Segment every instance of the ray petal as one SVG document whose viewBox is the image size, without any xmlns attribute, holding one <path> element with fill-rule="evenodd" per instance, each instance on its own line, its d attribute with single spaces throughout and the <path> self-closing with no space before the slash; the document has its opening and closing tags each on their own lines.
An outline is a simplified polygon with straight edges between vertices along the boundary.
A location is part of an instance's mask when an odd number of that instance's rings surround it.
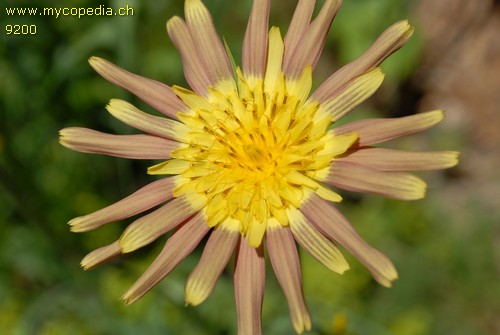
<svg viewBox="0 0 500 335">
<path fill-rule="evenodd" d="M 358 105 L 371 96 L 379 87 L 382 83 L 384 76 L 380 68 L 375 68 L 356 78 L 343 87 L 323 101 L 320 105 L 320 110 L 317 112 L 325 113 L 331 116 L 333 122 L 337 121 L 348 113 Z"/>
<path fill-rule="evenodd" d="M 98 57 L 91 57 L 89 60 L 90 65 L 103 77 L 112 83 L 129 91 L 154 108 L 160 112 L 175 119 L 177 112 L 185 110 L 186 106 L 176 96 L 172 91 L 170 87 L 157 81 L 140 76 L 127 71 L 115 65 L 108 61 Z"/>
<path fill-rule="evenodd" d="M 280 31 L 278 27 L 271 27 L 269 34 L 269 45 L 267 61 L 265 76 L 264 87 L 266 91 L 270 91 L 274 90 L 280 76 L 282 76 L 282 64 L 283 58 L 284 46 Z"/>
<path fill-rule="evenodd" d="M 160 204 L 172 198 L 172 191 L 175 184 L 175 178 L 163 178 L 163 179 L 150 183 L 127 197 L 111 205 L 90 214 L 72 219 L 69 223 L 72 232 L 84 232 L 95 229 L 107 223 L 121 220 L 143 212 Z"/>
<path fill-rule="evenodd" d="M 291 231 L 296 241 L 311 255 L 330 270 L 341 274 L 349 269 L 349 265 L 333 242 L 329 240 L 313 226 L 309 223 L 299 210 L 290 207 L 287 211 L 289 219 Z"/>
<path fill-rule="evenodd" d="M 411 152 L 384 148 L 366 147 L 346 153 L 345 156 L 336 158 L 336 162 L 347 162 L 382 171 L 409 171 L 426 170 L 445 169 L 455 166 L 458 162 L 459 153 L 454 151 Z"/>
<path fill-rule="evenodd" d="M 321 154 L 337 156 L 344 153 L 357 141 L 358 137 L 356 133 L 347 133 L 340 135 L 332 135 L 328 134 L 324 139 L 325 145 L 324 149 L 320 151 Z"/>
<path fill-rule="evenodd" d="M 120 238 L 120 244 L 123 253 L 128 253 L 150 243 L 177 226 L 197 212 L 200 208 L 195 207 L 183 197 L 179 197 L 172 200 L 160 208 L 138 219 L 127 227 Z"/>
<path fill-rule="evenodd" d="M 136 301 L 149 291 L 153 287 L 173 270 L 184 258 L 190 254 L 208 232 L 210 228 L 205 222 L 204 214 L 199 213 L 180 227 L 167 241 L 163 249 L 158 256 L 149 267 L 133 285 L 122 297 L 126 304 L 130 304 Z"/>
<path fill-rule="evenodd" d="M 247 334 L 258 335 L 262 334 L 262 309 L 265 281 L 265 268 L 264 251 L 262 243 L 258 248 L 251 247 L 247 242 L 245 238 L 241 238 L 238 251 L 234 277 L 235 295 L 238 319 L 238 335 L 245 335 Z"/>
<path fill-rule="evenodd" d="M 97 249 L 93 251 L 84 257 L 81 262 L 81 266 L 86 270 L 94 268 L 100 265 L 121 254 L 121 249 L 119 245 L 118 240 L 108 245 Z"/>
<path fill-rule="evenodd" d="M 202 54 L 198 52 L 197 48 L 185 21 L 179 17 L 175 16 L 167 22 L 167 33 L 181 55 L 185 78 L 191 88 L 200 95 L 207 95 L 209 86 L 214 86 L 214 79 L 207 68 L 202 58 Z"/>
<path fill-rule="evenodd" d="M 334 134 L 337 135 L 356 132 L 359 139 L 358 146 L 365 146 L 388 141 L 393 139 L 423 131 L 433 126 L 443 120 L 444 116 L 444 112 L 440 110 L 432 111 L 399 118 L 384 118 L 368 119 L 347 123 L 334 129 Z"/>
<path fill-rule="evenodd" d="M 400 172 L 389 172 L 381 171 L 348 162 L 335 160 L 332 164 L 330 172 L 325 182 L 337 187 L 352 191 L 373 193 L 401 200 L 417 200 L 425 197 L 426 184 L 423 180 L 412 174 Z"/>
<path fill-rule="evenodd" d="M 200 260 L 198 264 L 189 277 L 186 284 L 186 303 L 195 306 L 201 303 L 210 295 L 214 288 L 219 277 L 226 266 L 237 244 L 240 234 L 240 223 L 236 220 L 228 219 L 213 231 L 208 240 Z"/>
<path fill-rule="evenodd" d="M 203 59 L 207 69 L 210 73 L 211 80 L 215 86 L 222 85 L 221 89 L 226 90 L 233 90 L 236 88 L 234 80 L 232 67 L 228 56 L 214 26 L 211 14 L 201 0 L 185 0 L 185 12 L 186 22 L 199 54 L 203 55 Z"/>
<path fill-rule="evenodd" d="M 126 124 L 154 135 L 174 140 L 181 141 L 185 140 L 185 134 L 188 132 L 184 125 L 180 122 L 162 117 L 154 116 L 143 112 L 128 102 L 118 99 L 112 99 L 106 107 L 109 113 Z"/>
<path fill-rule="evenodd" d="M 80 152 L 112 156 L 131 159 L 169 159 L 172 151 L 179 148 L 179 143 L 177 142 L 155 136 L 142 134 L 132 135 L 117 135 L 105 133 L 86 128 L 76 127 L 71 127 L 60 130 L 60 136 L 59 140 L 60 144 L 72 150 Z"/>
<path fill-rule="evenodd" d="M 242 56 L 243 70 L 244 75 L 248 78 L 251 77 L 263 78 L 266 66 L 268 42 L 268 26 L 270 6 L 270 0 L 254 0 L 243 44 Z"/>
<path fill-rule="evenodd" d="M 387 28 L 365 53 L 354 61 L 346 65 L 337 71 L 324 82 L 312 95 L 313 99 L 321 103 L 338 90 L 354 78 L 378 66 L 388 57 L 402 47 L 406 43 L 413 33 L 413 29 L 407 21 L 403 20 L 398 22 Z"/>
<path fill-rule="evenodd" d="M 292 19 L 286 35 L 284 40 L 285 46 L 285 58 L 287 63 L 289 63 L 294 51 L 300 39 L 310 24 L 315 5 L 316 0 L 299 0 Z"/>
<path fill-rule="evenodd" d="M 310 90 L 312 86 L 312 67 L 307 65 L 299 79 L 294 80 L 290 80 L 286 82 L 287 91 L 289 95 L 297 97 L 301 104 L 305 103 L 308 96 L 309 96 Z"/>
<path fill-rule="evenodd" d="M 342 1 L 340 0 L 326 0 L 319 14 L 311 23 L 305 31 L 298 42 L 290 57 L 285 59 L 283 69 L 288 78 L 299 78 L 304 68 L 309 65 L 314 69 L 315 66 L 319 58 L 325 42 L 326 37 L 330 29 L 333 20 L 341 5 Z"/>
<path fill-rule="evenodd" d="M 391 282 L 398 278 L 397 272 L 392 263 L 387 257 L 364 241 L 347 220 L 338 210 L 316 195 L 312 195 L 304 205 L 301 210 L 310 222 L 329 238 L 336 241 L 344 247 L 363 263 L 377 281 L 382 285 L 387 287 L 391 287 Z"/>
<path fill-rule="evenodd" d="M 289 227 L 282 227 L 279 223 L 271 224 L 266 234 L 266 243 L 272 267 L 288 301 L 292 323 L 296 332 L 300 334 L 311 329 L 311 322 L 303 294 L 301 272 L 298 253 L 295 244 L 294 239 Z"/>
</svg>

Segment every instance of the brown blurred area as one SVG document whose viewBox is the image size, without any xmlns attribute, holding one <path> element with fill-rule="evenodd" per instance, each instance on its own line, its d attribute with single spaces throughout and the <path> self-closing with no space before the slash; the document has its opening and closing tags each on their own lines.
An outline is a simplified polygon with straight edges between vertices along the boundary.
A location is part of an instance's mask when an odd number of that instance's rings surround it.
<svg viewBox="0 0 500 335">
<path fill-rule="evenodd" d="M 420 111 L 442 108 L 449 111 L 443 126 L 450 132 L 455 132 L 466 138 L 460 139 L 468 144 L 462 152 L 461 163 L 455 173 L 462 175 L 461 182 L 456 183 L 457 187 L 471 190 L 478 199 L 495 211 L 499 211 L 500 187 L 500 2 L 491 0 L 420 0 L 416 7 L 416 15 L 425 40 L 425 47 L 422 65 L 419 72 L 415 77 L 414 83 L 423 94 L 419 107 Z"/>
<path fill-rule="evenodd" d="M 422 0 L 417 9 L 418 18 L 421 22 L 427 40 L 422 69 L 424 81 L 420 83 L 425 92 L 425 98 L 421 105 L 423 109 L 444 104 L 449 108 L 453 108 L 469 126 L 471 138 L 477 146 L 492 149 L 500 144 L 500 17 L 500 3 L 489 0 L 439 0 Z"/>
<path fill-rule="evenodd" d="M 451 176 L 455 181 L 443 194 L 448 200 L 445 204 L 450 213 L 454 229 L 468 230 L 467 226 L 478 224 L 477 212 L 470 210 L 474 206 L 479 206 L 486 216 L 499 218 L 500 209 L 500 1 L 486 0 L 421 0 L 416 7 L 416 15 L 425 40 L 425 48 L 421 68 L 412 82 L 423 95 L 418 108 L 420 112 L 440 108 L 450 111 L 442 125 L 446 132 L 462 136 L 456 142 L 464 144 L 461 149 L 461 161 L 457 168 L 450 170 Z M 484 331 L 499 334 L 500 328 L 497 311 L 482 310 L 480 317 Z M 494 258 L 500 259 L 500 230 L 497 226 L 492 237 Z M 496 265 L 495 273 L 500 274 L 500 264 Z M 463 239 L 463 247 L 467 249 L 467 240 Z"/>
</svg>

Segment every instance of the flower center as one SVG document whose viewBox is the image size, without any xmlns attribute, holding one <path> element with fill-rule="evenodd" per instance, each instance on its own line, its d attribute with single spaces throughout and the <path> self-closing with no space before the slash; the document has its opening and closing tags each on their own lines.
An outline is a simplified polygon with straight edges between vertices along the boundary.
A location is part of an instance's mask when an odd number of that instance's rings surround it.
<svg viewBox="0 0 500 335">
<path fill-rule="evenodd" d="M 174 91 L 190 109 L 188 113 L 177 113 L 183 124 L 179 131 L 187 137 L 181 148 L 171 152 L 171 160 L 149 168 L 151 174 L 180 174 L 178 186 L 174 191 L 174 196 L 185 196 L 195 206 L 204 207 L 208 225 L 214 227 L 228 219 L 238 223 L 242 234 L 248 237 L 249 244 L 255 246 L 260 245 L 269 221 L 274 220 L 283 226 L 288 225 L 287 210 L 292 206 L 298 209 L 312 191 L 329 200 L 340 201 L 340 197 L 317 181 L 326 176 L 331 162 L 338 151 L 332 133 L 327 131 L 331 118 L 320 113 L 318 103 L 306 101 L 310 86 L 310 70 L 306 70 L 303 78 L 296 81 L 287 81 L 281 73 L 273 84 L 256 79 L 250 85 L 238 69 L 238 90 L 210 89 L 208 97 L 204 98 L 195 93 L 175 86 Z M 342 147 L 342 153 L 351 145 L 355 137 L 351 136 Z"/>
<path fill-rule="evenodd" d="M 244 145 L 243 151 L 244 149 L 245 154 L 241 156 L 243 166 L 250 170 L 262 170 L 260 171 L 268 170 L 270 165 L 274 165 L 273 157 L 270 157 L 270 153 L 267 152 L 266 148 L 263 148 L 255 144 L 250 144 L 248 145 Z"/>
</svg>

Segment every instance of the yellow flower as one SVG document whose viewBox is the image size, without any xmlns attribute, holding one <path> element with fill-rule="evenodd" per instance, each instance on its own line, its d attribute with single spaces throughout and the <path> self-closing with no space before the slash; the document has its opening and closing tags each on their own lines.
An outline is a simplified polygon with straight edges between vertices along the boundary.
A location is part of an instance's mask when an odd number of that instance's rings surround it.
<svg viewBox="0 0 500 335">
<path fill-rule="evenodd" d="M 206 234 L 210 234 L 199 263 L 186 282 L 186 302 L 192 305 L 200 304 L 209 296 L 232 254 L 236 250 L 234 283 L 240 334 L 261 334 L 261 315 L 265 278 L 264 245 L 268 251 L 271 264 L 288 301 L 293 325 L 297 333 L 311 329 L 311 321 L 302 293 L 301 275 L 296 242 L 331 271 L 342 273 L 350 268 L 336 245 L 340 244 L 362 262 L 380 284 L 388 287 L 398 277 L 394 266 L 384 255 L 366 243 L 331 202 L 339 202 L 342 198 L 328 186 L 373 193 L 404 200 L 424 198 L 426 183 L 419 178 L 403 171 L 448 168 L 458 163 L 457 152 L 406 152 L 374 147 L 372 145 L 427 129 L 443 119 L 442 110 L 395 119 L 368 119 L 335 127 L 331 126 L 369 96 L 381 85 L 384 76 L 378 65 L 407 42 L 414 29 L 405 20 L 390 26 L 361 57 L 337 71 L 310 95 L 313 72 L 332 21 L 341 4 L 339 0 L 326 0 L 317 17 L 311 21 L 315 1 L 300 0 L 285 38 L 277 27 L 268 28 L 270 0 L 254 0 L 243 46 L 243 66 L 233 71 L 230 60 L 215 30 L 210 14 L 200 0 L 185 0 L 185 19 L 174 17 L 167 22 L 168 33 L 181 54 L 186 78 L 192 90 L 163 84 L 128 72 L 100 58 L 92 57 L 89 64 L 103 77 L 133 93 L 169 118 L 151 116 L 122 100 L 111 100 L 107 108 L 112 115 L 127 124 L 149 134 L 113 135 L 82 128 L 61 129 L 60 143 L 74 150 L 137 159 L 160 159 L 164 161 L 149 168 L 147 173 L 168 176 L 146 186 L 124 199 L 103 209 L 70 221 L 71 230 L 77 232 L 89 231 L 104 224 L 133 216 L 160 205 L 165 204 L 130 224 L 118 241 L 92 252 L 82 260 L 85 270 L 94 267 L 119 254 L 133 251 L 152 242 L 170 230 L 176 229 L 155 261 L 123 296 L 126 304 L 136 301 L 167 275 L 196 247 Z"/>
</svg>

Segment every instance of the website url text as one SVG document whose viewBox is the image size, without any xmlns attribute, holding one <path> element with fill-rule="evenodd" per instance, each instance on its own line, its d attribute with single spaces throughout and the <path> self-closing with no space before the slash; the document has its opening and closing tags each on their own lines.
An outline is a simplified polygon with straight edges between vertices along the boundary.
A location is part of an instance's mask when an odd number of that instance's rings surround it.
<svg viewBox="0 0 500 335">
<path fill-rule="evenodd" d="M 73 16 L 79 18 L 79 19 L 86 16 L 134 16 L 134 8 L 127 6 L 115 9 L 101 5 L 98 7 L 87 8 L 79 7 L 81 8 L 75 7 L 70 8 L 68 7 L 47 7 L 43 8 L 27 7 L 9 7 L 5 9 L 7 16 L 53 16 L 56 18 L 63 16 Z"/>
</svg>

